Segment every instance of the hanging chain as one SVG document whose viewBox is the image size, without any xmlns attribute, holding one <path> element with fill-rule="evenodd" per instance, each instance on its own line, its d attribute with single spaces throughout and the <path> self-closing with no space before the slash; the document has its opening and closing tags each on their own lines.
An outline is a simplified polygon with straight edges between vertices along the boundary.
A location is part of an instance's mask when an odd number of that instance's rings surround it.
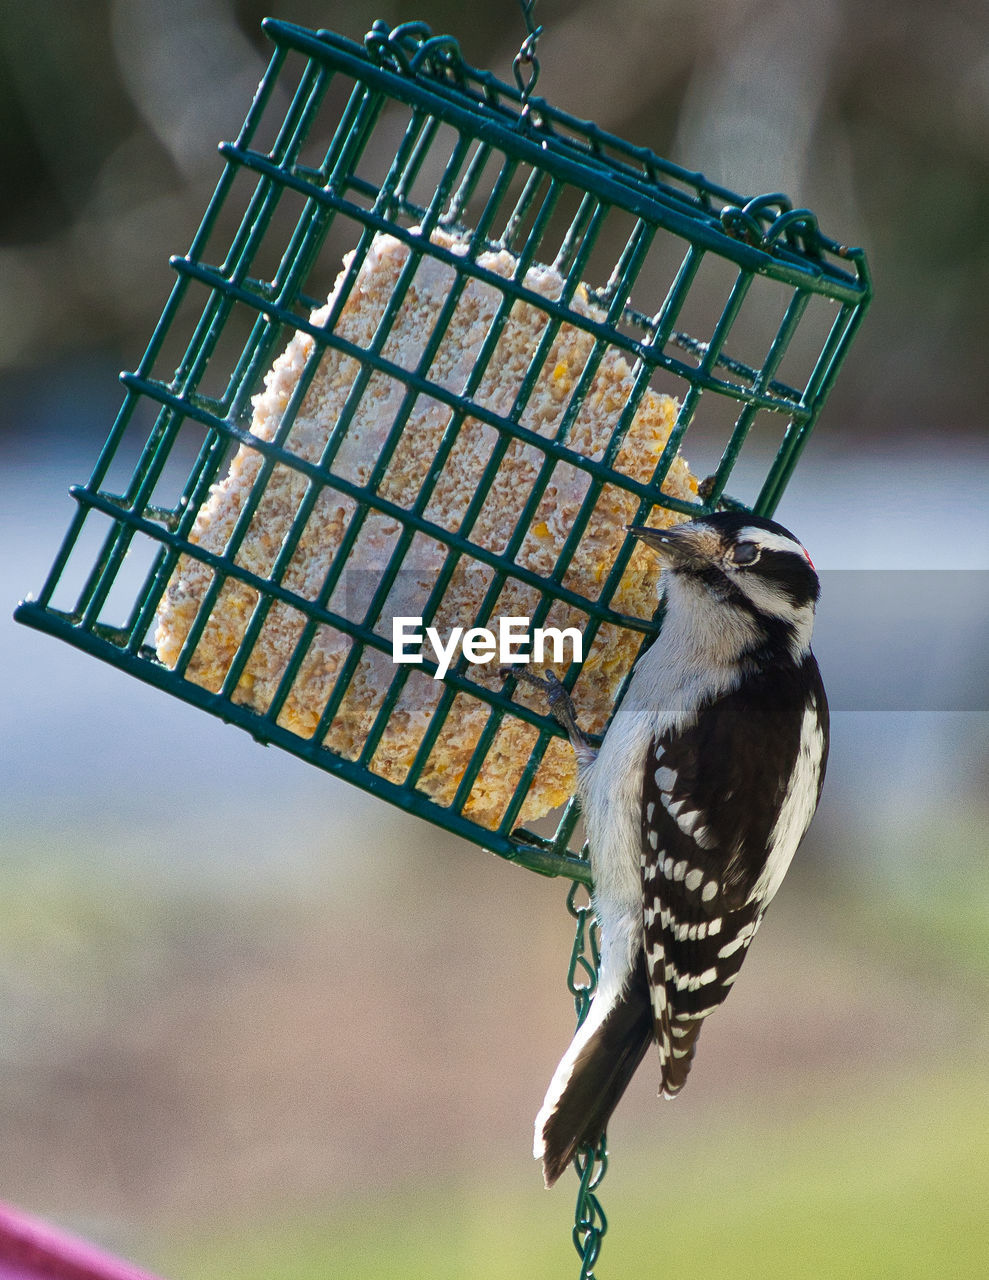
<svg viewBox="0 0 989 1280">
<path fill-rule="evenodd" d="M 533 91 L 538 80 L 540 65 L 536 55 L 536 46 L 543 27 L 534 25 L 533 12 L 535 8 L 536 0 L 519 0 L 527 31 L 527 34 L 513 62 L 513 74 L 521 96 L 521 121 L 539 126 L 540 122 L 538 114 L 530 111 L 529 98 Z"/>
<path fill-rule="evenodd" d="M 607 1221 L 596 1193 L 607 1169 L 606 1139 L 603 1134 L 597 1147 L 584 1146 L 578 1150 L 574 1163 L 580 1178 L 572 1240 L 582 1263 L 578 1280 L 594 1280 L 593 1267 L 600 1253 L 602 1239 L 607 1229 Z M 574 882 L 568 894 L 567 909 L 577 922 L 568 976 L 568 987 L 574 998 L 578 1028 L 587 1014 L 596 985 L 600 957 L 597 926 L 589 900 L 578 904 L 578 894 L 585 898 L 586 892 L 579 882 Z"/>
</svg>

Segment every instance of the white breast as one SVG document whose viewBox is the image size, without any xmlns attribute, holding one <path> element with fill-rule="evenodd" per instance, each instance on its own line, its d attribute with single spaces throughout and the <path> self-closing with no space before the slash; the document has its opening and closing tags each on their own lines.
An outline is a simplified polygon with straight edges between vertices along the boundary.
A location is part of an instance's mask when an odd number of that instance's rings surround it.
<svg viewBox="0 0 989 1280">
<path fill-rule="evenodd" d="M 610 726 L 598 755 L 580 770 L 578 786 L 589 846 L 594 882 L 593 902 L 603 944 L 598 989 L 609 999 L 623 983 L 641 942 L 641 892 L 640 869 L 642 779 L 645 757 L 654 733 L 653 719 L 643 710 L 634 714 L 626 699 Z"/>
</svg>

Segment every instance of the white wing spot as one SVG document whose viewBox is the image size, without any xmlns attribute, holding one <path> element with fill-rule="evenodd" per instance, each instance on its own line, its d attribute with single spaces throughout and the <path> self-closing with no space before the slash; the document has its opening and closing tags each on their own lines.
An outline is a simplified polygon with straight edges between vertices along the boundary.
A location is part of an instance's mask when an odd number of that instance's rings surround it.
<svg viewBox="0 0 989 1280">
<path fill-rule="evenodd" d="M 718 891 L 718 883 L 712 880 L 704 885 L 701 895 L 703 901 L 707 902 L 712 900 L 716 895 Z"/>
<path fill-rule="evenodd" d="M 671 816 L 677 819 L 680 812 L 687 803 L 686 799 L 682 798 L 675 801 L 671 800 L 665 803 L 666 810 Z"/>
<path fill-rule="evenodd" d="M 661 766 L 655 770 L 654 777 L 657 786 L 661 792 L 671 792 L 677 780 L 677 775 L 676 771 L 665 766 Z"/>
<path fill-rule="evenodd" d="M 693 869 L 684 876 L 684 884 L 687 890 L 693 892 L 699 888 L 704 878 L 703 873 L 699 870 Z"/>
<path fill-rule="evenodd" d="M 687 812 L 675 815 L 678 826 L 683 833 L 688 836 L 693 835 L 695 829 L 701 822 L 702 815 L 696 810 L 691 810 Z"/>
<path fill-rule="evenodd" d="M 673 879 L 678 882 L 683 880 L 686 872 L 687 864 L 686 860 L 678 861 L 673 868 Z"/>
<path fill-rule="evenodd" d="M 718 953 L 720 958 L 725 959 L 731 956 L 741 947 L 748 945 L 757 928 L 757 922 L 752 922 L 742 928 L 733 940 L 720 949 Z"/>
<path fill-rule="evenodd" d="M 674 870 L 674 863 L 672 857 L 667 857 L 664 862 L 663 867 L 663 873 L 666 878 L 670 880 L 673 876 Z"/>
<path fill-rule="evenodd" d="M 646 821 L 650 823 L 652 822 L 655 810 L 655 801 L 650 801 L 647 806 L 646 811 Z"/>
<path fill-rule="evenodd" d="M 717 837 L 711 832 L 709 826 L 703 825 L 695 829 L 693 833 L 693 837 L 696 842 L 701 848 L 710 849 L 715 848 L 718 843 Z"/>
</svg>

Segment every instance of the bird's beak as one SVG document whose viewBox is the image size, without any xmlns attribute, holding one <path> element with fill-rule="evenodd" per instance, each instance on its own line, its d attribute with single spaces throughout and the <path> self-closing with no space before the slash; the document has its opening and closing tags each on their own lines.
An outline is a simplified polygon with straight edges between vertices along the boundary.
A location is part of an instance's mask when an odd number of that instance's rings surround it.
<svg viewBox="0 0 989 1280">
<path fill-rule="evenodd" d="M 627 526 L 627 531 L 645 543 L 669 565 L 682 567 L 697 566 L 708 563 L 720 553 L 720 541 L 714 531 L 703 525 L 692 522 L 663 529 L 656 529 L 643 526 Z"/>
</svg>

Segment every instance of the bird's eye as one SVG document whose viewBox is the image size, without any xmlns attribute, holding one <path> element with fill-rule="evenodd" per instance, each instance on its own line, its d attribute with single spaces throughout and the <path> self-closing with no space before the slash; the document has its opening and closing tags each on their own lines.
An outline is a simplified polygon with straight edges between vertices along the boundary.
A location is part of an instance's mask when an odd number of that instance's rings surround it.
<svg viewBox="0 0 989 1280">
<path fill-rule="evenodd" d="M 732 549 L 731 558 L 734 564 L 746 566 L 755 563 L 759 558 L 761 549 L 755 542 L 741 542 Z"/>
</svg>

